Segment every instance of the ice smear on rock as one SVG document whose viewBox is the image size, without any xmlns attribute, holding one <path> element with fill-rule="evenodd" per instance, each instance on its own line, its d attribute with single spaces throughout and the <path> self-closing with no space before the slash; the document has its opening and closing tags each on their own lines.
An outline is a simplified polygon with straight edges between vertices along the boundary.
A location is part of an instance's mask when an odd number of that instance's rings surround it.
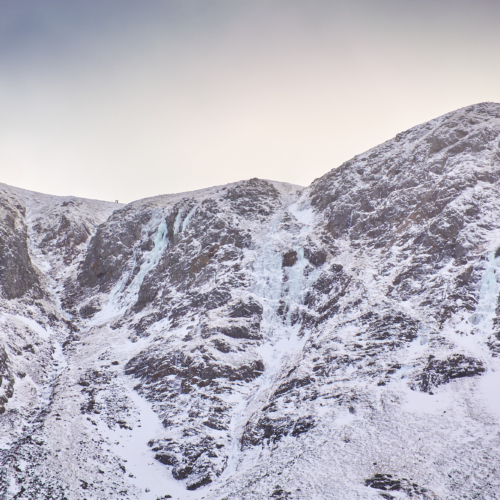
<svg viewBox="0 0 500 500">
<path fill-rule="evenodd" d="M 154 215 L 150 223 L 144 228 L 143 232 L 146 236 L 151 230 L 156 230 L 153 249 L 137 257 L 141 259 L 142 263 L 139 270 L 130 283 L 130 277 L 129 273 L 125 273 L 111 291 L 108 302 L 92 323 L 97 325 L 114 318 L 123 313 L 136 302 L 138 294 L 144 279 L 148 272 L 157 265 L 168 243 L 167 236 L 167 226 L 161 212 Z"/>
</svg>

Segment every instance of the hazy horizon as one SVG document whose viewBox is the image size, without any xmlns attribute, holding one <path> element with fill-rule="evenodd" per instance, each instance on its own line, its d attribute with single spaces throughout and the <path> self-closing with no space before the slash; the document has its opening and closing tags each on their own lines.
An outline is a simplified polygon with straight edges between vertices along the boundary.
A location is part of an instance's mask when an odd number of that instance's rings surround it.
<svg viewBox="0 0 500 500">
<path fill-rule="evenodd" d="M 472 3 L 464 0 L 423 1 L 359 0 L 351 2 L 325 1 L 152 0 L 144 2 L 126 0 L 54 1 L 0 1 L 0 108 L 0 182 L 39 192 L 124 202 L 160 194 L 189 191 L 255 177 L 306 185 L 347 160 L 395 136 L 399 132 L 459 108 L 485 101 L 500 102 L 500 30 L 496 27 L 500 14 L 500 2 L 483 0 Z"/>
</svg>

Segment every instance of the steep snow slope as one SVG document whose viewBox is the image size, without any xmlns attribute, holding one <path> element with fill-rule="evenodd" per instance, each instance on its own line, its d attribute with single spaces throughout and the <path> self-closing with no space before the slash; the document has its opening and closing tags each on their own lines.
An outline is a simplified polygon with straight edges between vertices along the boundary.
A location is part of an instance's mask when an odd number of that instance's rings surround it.
<svg viewBox="0 0 500 500">
<path fill-rule="evenodd" d="M 6 498 L 124 498 L 233 499 L 500 498 L 500 363 L 499 295 L 500 237 L 500 104 L 484 103 L 459 110 L 414 128 L 334 169 L 307 188 L 256 179 L 190 193 L 160 196 L 122 206 L 72 198 L 62 199 L 2 186 L 2 250 L 0 266 L 2 341 L 0 356 L 4 412 L 0 417 L 1 484 Z"/>
<path fill-rule="evenodd" d="M 13 188 L 0 183 L 0 201 L 2 208 L 0 269 L 2 296 L 0 303 L 0 381 L 1 401 L 0 489 L 3 498 L 21 498 L 26 488 L 15 475 L 18 468 L 28 475 L 46 456 L 41 437 L 50 423 L 46 418 L 51 409 L 60 378 L 67 368 L 63 347 L 73 329 L 70 315 L 61 308 L 59 297 L 65 279 L 77 265 L 85 251 L 90 236 L 115 208 L 115 204 L 69 197 L 54 197 Z M 34 473 L 30 494 L 35 499 L 37 485 L 45 480 Z"/>
</svg>

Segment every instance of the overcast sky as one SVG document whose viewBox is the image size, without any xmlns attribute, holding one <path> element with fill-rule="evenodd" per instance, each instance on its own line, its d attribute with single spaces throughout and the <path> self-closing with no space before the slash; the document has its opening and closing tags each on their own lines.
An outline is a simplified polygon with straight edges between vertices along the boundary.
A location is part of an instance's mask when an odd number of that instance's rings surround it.
<svg viewBox="0 0 500 500">
<path fill-rule="evenodd" d="M 413 126 L 460 107 L 483 101 L 500 101 L 500 0 L 280 0 L 65 0 L 0 0 L 0 182 L 41 192 L 126 202 L 158 194 L 187 191 L 254 177 L 285 181 L 303 186 L 354 156 Z"/>
</svg>

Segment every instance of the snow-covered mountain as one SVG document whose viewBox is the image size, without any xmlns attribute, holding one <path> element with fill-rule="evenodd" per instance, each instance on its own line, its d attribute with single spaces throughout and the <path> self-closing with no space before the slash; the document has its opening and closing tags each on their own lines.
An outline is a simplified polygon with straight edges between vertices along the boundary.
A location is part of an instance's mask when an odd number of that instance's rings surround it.
<svg viewBox="0 0 500 500">
<path fill-rule="evenodd" d="M 500 104 L 484 103 L 458 110 L 409 130 L 334 169 L 308 187 L 255 179 L 189 193 L 161 196 L 121 205 L 69 197 L 47 196 L 0 184 L 0 493 L 7 499 L 288 499 L 500 499 Z"/>
</svg>

